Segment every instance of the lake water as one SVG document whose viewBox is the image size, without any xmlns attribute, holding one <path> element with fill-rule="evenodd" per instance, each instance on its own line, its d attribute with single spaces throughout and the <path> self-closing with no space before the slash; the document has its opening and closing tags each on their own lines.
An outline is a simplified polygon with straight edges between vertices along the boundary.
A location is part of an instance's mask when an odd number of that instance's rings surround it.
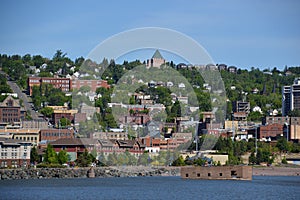
<svg viewBox="0 0 300 200">
<path fill-rule="evenodd" d="M 137 177 L 115 178 L 74 179 L 59 179 L 19 180 L 0 180 L 0 200 L 8 199 L 12 200 L 23 199 L 40 200 L 45 199 L 53 199 L 57 200 L 62 199 L 80 199 L 84 200 L 89 199 L 183 199 L 187 200 L 194 199 L 219 199 L 223 200 L 230 199 L 279 199 L 300 200 L 300 177 L 254 176 L 252 181 L 213 180 L 184 180 L 179 177 Z"/>
</svg>

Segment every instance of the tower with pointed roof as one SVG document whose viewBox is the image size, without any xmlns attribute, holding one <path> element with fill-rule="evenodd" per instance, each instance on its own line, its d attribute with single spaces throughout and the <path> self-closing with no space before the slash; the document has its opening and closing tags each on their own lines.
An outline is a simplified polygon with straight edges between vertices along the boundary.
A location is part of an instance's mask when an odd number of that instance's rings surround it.
<svg viewBox="0 0 300 200">
<path fill-rule="evenodd" d="M 163 64 L 165 64 L 165 59 L 164 59 L 159 51 L 160 50 L 156 50 L 152 57 L 152 58 L 147 60 L 147 65 L 145 66 L 150 67 L 159 67 Z"/>
</svg>

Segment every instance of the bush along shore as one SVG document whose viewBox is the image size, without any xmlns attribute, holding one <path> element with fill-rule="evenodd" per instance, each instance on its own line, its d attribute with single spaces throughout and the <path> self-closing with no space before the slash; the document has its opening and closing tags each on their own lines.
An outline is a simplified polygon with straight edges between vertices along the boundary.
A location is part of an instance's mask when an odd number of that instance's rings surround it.
<svg viewBox="0 0 300 200">
<path fill-rule="evenodd" d="M 35 169 L 0 169 L 0 180 L 28 179 L 39 179 L 62 178 L 85 178 L 90 177 L 91 168 L 39 168 Z M 93 177 L 105 178 L 106 177 L 126 177 L 149 176 L 180 176 L 180 168 L 176 167 L 139 167 L 133 166 L 135 167 L 98 167 L 92 168 L 93 173 Z"/>
</svg>

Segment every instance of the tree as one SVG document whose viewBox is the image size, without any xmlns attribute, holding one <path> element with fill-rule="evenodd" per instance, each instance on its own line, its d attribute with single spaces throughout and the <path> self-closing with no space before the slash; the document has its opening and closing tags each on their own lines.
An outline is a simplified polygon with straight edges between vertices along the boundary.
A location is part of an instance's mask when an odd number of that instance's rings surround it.
<svg viewBox="0 0 300 200">
<path fill-rule="evenodd" d="M 39 162 L 40 159 L 39 158 L 38 151 L 37 153 L 37 148 L 35 146 L 31 149 L 30 156 L 30 161 L 31 163 L 35 163 Z"/>
<path fill-rule="evenodd" d="M 85 151 L 81 154 L 79 156 L 76 161 L 78 166 L 81 167 L 86 167 L 90 166 L 93 161 L 93 157 L 85 148 Z"/>
<path fill-rule="evenodd" d="M 53 108 L 49 107 L 45 107 L 41 109 L 40 112 L 45 116 L 49 118 L 51 117 L 54 111 Z"/>
<path fill-rule="evenodd" d="M 70 125 L 71 125 L 71 121 L 68 119 L 63 117 L 63 118 L 60 119 L 60 125 L 58 126 L 62 127 L 66 127 Z"/>
<path fill-rule="evenodd" d="M 48 144 L 44 155 L 44 162 L 50 164 L 57 164 L 58 162 L 57 154 L 56 153 L 53 147 L 51 146 L 53 145 Z"/>
<path fill-rule="evenodd" d="M 256 158 L 254 152 L 255 151 L 252 151 L 249 157 L 249 163 L 254 164 L 256 163 Z"/>
<path fill-rule="evenodd" d="M 61 152 L 60 150 L 57 156 L 58 162 L 59 164 L 63 164 L 67 162 L 68 160 L 68 155 L 66 151 L 65 150 L 61 150 Z"/>
<path fill-rule="evenodd" d="M 277 142 L 276 147 L 280 150 L 281 154 L 282 152 L 286 152 L 290 150 L 288 142 L 286 139 L 287 138 L 282 137 L 281 138 L 277 140 Z"/>
<path fill-rule="evenodd" d="M 181 109 L 180 102 L 177 100 L 176 100 L 171 109 L 171 114 L 170 112 L 171 117 L 180 117 L 181 115 Z"/>
<path fill-rule="evenodd" d="M 184 166 L 185 164 L 185 162 L 182 156 L 180 156 L 175 160 L 173 161 L 172 166 Z"/>
</svg>

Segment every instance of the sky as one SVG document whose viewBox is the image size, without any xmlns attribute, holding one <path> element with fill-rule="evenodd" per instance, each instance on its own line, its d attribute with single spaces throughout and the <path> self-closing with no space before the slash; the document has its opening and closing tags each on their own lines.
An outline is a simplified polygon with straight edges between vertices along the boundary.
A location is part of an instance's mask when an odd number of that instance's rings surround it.
<svg viewBox="0 0 300 200">
<path fill-rule="evenodd" d="M 157 0 L 145 1 L 135 0 L 121 1 L 111 0 L 107 1 L 97 0 L 80 0 L 76 1 L 66 0 L 53 0 L 49 1 L 29 0 L 24 1 L 10 0 L 0 0 L 1 29 L 0 34 L 0 54 L 14 55 L 15 54 L 24 55 L 28 53 L 32 55 L 41 55 L 45 57 L 52 58 L 56 50 L 62 50 L 72 59 L 82 56 L 84 57 L 100 43 L 114 35 L 127 30 L 145 27 L 158 27 L 171 29 L 182 33 L 193 39 L 203 46 L 216 63 L 223 63 L 245 69 L 253 67 L 262 69 L 273 68 L 283 69 L 285 65 L 290 66 L 300 66 L 300 1 L 296 0 L 254 0 L 250 1 L 234 0 L 201 0 L 197 1 L 189 0 L 167 0 L 161 1 Z"/>
</svg>

